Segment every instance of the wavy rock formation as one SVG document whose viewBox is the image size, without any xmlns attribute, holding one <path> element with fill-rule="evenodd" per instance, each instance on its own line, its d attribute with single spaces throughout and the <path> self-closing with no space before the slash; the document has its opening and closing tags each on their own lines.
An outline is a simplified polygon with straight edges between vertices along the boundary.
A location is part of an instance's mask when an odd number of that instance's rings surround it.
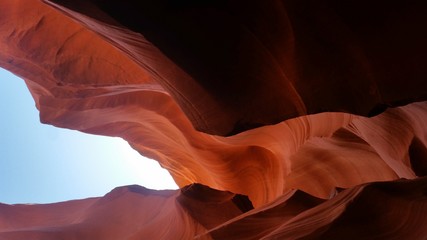
<svg viewBox="0 0 427 240">
<path fill-rule="evenodd" d="M 51 204 L 29 205 L 0 205 L 0 239 L 10 240 L 35 239 L 45 240 L 52 239 L 109 239 L 113 240 L 120 239 L 190 239 L 195 235 L 205 232 L 207 227 L 224 222 L 252 208 L 250 201 L 246 197 L 226 192 L 221 192 L 199 185 L 193 185 L 181 190 L 172 190 L 156 191 L 135 185 L 117 188 L 100 198 L 92 198 Z M 193 218 L 192 212 L 198 212 L 203 208 L 206 215 Z M 165 230 L 160 232 L 159 226 L 164 226 Z M 207 236 L 202 239 L 212 239 Z M 202 199 L 197 195 L 204 195 Z"/>
<path fill-rule="evenodd" d="M 384 182 L 361 185 L 345 190 L 330 200 L 319 204 L 319 200 L 302 193 L 296 193 L 290 198 L 286 197 L 279 199 L 272 204 L 265 207 L 248 212 L 213 229 L 207 234 L 200 236 L 200 240 L 211 235 L 215 239 L 425 239 L 427 235 L 427 220 L 425 216 L 427 209 L 426 201 L 427 177 L 415 180 L 403 180 L 392 182 Z"/>
<path fill-rule="evenodd" d="M 43 123 L 93 134 L 122 137 L 141 154 L 156 160 L 171 174 L 184 193 L 141 190 L 144 194 L 121 192 L 110 208 L 91 209 L 100 201 L 112 201 L 112 192 L 101 199 L 90 199 L 47 205 L 13 206 L 2 205 L 0 211 L 0 239 L 102 239 L 190 239 L 194 237 L 221 239 L 425 239 L 427 224 L 422 218 L 426 212 L 427 138 L 427 90 L 426 77 L 427 4 L 416 1 L 401 3 L 357 1 L 254 1 L 157 1 L 150 3 L 119 1 L 14 0 L 0 2 L 0 65 L 23 78 L 34 98 Z M 118 221 L 110 222 L 104 215 L 111 214 Z"/>
</svg>

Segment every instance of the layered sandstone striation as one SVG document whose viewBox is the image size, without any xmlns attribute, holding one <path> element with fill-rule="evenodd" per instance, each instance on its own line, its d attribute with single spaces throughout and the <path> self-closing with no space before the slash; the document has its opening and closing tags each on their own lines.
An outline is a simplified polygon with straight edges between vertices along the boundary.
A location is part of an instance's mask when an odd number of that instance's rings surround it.
<svg viewBox="0 0 427 240">
<path fill-rule="evenodd" d="M 103 197 L 46 205 L 0 205 L 0 239 L 192 239 L 319 239 L 425 239 L 427 224 L 424 219 L 427 209 L 427 134 L 427 92 L 426 75 L 427 33 L 425 29 L 427 6 L 419 1 L 409 1 L 400 5 L 383 1 L 374 4 L 367 1 L 325 1 L 320 4 L 312 1 L 207 1 L 200 3 L 193 1 L 174 2 L 165 0 L 142 4 L 131 1 L 14 0 L 0 2 L 0 65 L 23 78 L 34 98 L 43 123 L 93 134 L 122 137 L 141 154 L 156 160 L 171 173 L 181 190 L 156 192 L 133 186 L 117 189 Z"/>
<path fill-rule="evenodd" d="M 189 239 L 198 234 L 206 232 L 206 227 L 220 224 L 253 208 L 247 197 L 226 192 L 222 192 L 199 185 L 192 185 L 182 190 L 167 190 L 159 191 L 147 189 L 136 185 L 120 187 L 101 197 L 50 204 L 30 205 L 0 205 L 0 239 L 16 240 L 27 239 L 103 239 L 107 240 L 126 239 Z M 203 208 L 207 214 L 199 217 L 193 217 L 192 212 L 199 208 Z M 201 194 L 205 195 L 203 199 L 197 196 Z M 208 236 L 201 239 L 212 239 Z"/>
</svg>

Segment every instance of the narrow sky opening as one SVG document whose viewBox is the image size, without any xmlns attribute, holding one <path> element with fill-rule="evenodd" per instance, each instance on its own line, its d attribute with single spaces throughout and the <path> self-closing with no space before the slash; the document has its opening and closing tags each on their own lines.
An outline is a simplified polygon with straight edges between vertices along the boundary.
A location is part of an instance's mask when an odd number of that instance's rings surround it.
<svg viewBox="0 0 427 240">
<path fill-rule="evenodd" d="M 178 188 L 169 173 L 159 165 L 156 161 L 143 157 L 129 146 L 127 142 L 119 138 L 92 135 L 76 131 L 58 128 L 48 125 L 41 124 L 39 120 L 39 113 L 31 96 L 23 80 L 0 68 L 0 110 L 1 114 L 0 123 L 0 202 L 9 204 L 22 203 L 47 203 L 98 196 L 102 196 L 116 187 L 127 185 L 136 184 L 153 189 L 174 189 Z"/>
</svg>

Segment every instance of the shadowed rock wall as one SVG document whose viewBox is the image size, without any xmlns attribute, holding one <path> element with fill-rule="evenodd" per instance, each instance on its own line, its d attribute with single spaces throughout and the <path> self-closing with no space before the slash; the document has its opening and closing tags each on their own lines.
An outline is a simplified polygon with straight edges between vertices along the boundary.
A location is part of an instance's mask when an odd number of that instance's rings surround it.
<svg viewBox="0 0 427 240">
<path fill-rule="evenodd" d="M 161 239 L 189 239 L 193 237 L 223 239 L 367 239 L 385 235 L 387 239 L 425 239 L 427 226 L 422 219 L 426 206 L 425 176 L 427 163 L 427 111 L 425 73 L 427 7 L 420 1 L 408 1 L 399 5 L 382 1 L 373 4 L 366 1 L 250 1 L 207 1 L 200 3 L 195 1 L 142 3 L 130 1 L 57 1 L 18 0 L 0 2 L 0 65 L 23 78 L 34 98 L 43 123 L 93 134 L 122 137 L 141 154 L 156 160 L 167 169 L 185 194 L 150 191 L 132 200 L 122 200 L 92 216 L 92 212 L 84 213 L 94 199 L 39 206 L 2 206 L 0 213 L 0 239 L 56 239 L 60 236 L 69 239 L 139 239 L 145 236 Z M 126 208 L 112 228 L 101 214 L 118 214 L 122 206 Z M 30 225 L 19 225 L 21 208 L 29 209 Z M 163 194 L 168 195 L 162 204 L 150 205 L 146 202 Z M 159 215 L 155 223 L 143 223 Z M 64 216 L 52 214 L 59 209 L 64 212 Z M 217 190 L 201 187 L 192 183 L 199 183 Z M 235 198 L 231 192 L 248 196 Z M 98 200 L 110 199 L 111 193 Z M 159 211 L 149 215 L 144 212 Z M 127 201 L 136 202 L 128 206 Z"/>
</svg>

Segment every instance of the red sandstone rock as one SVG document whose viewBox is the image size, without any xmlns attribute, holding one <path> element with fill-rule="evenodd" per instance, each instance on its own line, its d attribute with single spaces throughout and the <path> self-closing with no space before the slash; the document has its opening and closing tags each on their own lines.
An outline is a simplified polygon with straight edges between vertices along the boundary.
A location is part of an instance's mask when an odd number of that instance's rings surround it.
<svg viewBox="0 0 427 240">
<path fill-rule="evenodd" d="M 0 206 L 0 239 L 141 239 L 190 239 L 194 237 L 225 239 L 344 239 L 374 239 L 384 235 L 389 239 L 425 239 L 427 223 L 422 219 L 426 205 L 424 177 L 427 173 L 427 102 L 414 103 L 382 112 L 383 108 L 426 99 L 425 69 L 426 6 L 418 0 L 400 4 L 384 3 L 323 1 L 323 5 L 309 1 L 263 1 L 241 5 L 240 1 L 167 4 L 165 0 L 143 5 L 129 1 L 56 1 L 16 0 L 0 2 L 0 65 L 25 79 L 39 109 L 42 122 L 87 133 L 123 137 L 140 153 L 156 160 L 169 171 L 180 187 L 200 183 L 223 192 L 192 186 L 184 193 L 145 191 L 143 195 L 127 190 L 116 190 L 100 199 L 89 199 L 49 205 Z M 243 214 L 252 206 L 245 197 L 234 198 L 230 192 L 246 195 L 256 209 Z M 359 115 L 379 114 L 371 119 Z M 96 206 L 101 201 L 112 208 Z M 239 133 L 232 136 L 220 137 L 231 133 Z"/>
<path fill-rule="evenodd" d="M 198 185 L 191 187 L 195 197 L 202 192 L 207 201 L 201 201 L 186 194 L 191 189 L 154 191 L 135 185 L 115 189 L 101 198 L 92 198 L 51 204 L 29 205 L 0 205 L 0 240 L 27 239 L 53 240 L 60 239 L 103 239 L 107 240 L 128 239 L 190 239 L 194 236 L 206 231 L 202 224 L 194 220 L 188 212 L 198 205 L 203 205 L 215 214 L 208 215 L 211 222 L 217 220 L 226 221 L 244 212 L 231 199 L 239 199 L 243 197 L 227 192 L 221 192 Z M 251 203 L 244 199 L 240 200 L 246 203 L 249 211 Z M 182 198 L 179 205 L 177 198 Z M 212 239 L 208 236 L 201 239 Z M 182 199 L 184 194 L 188 198 Z M 186 208 L 181 207 L 184 203 Z M 191 204 L 186 204 L 189 200 Z M 160 225 L 164 229 L 159 229 Z"/>
<path fill-rule="evenodd" d="M 146 69 L 150 69 L 153 76 L 174 98 L 198 130 L 218 135 L 227 135 L 267 124 L 274 124 L 293 117 L 328 111 L 348 112 L 366 116 L 378 114 L 387 107 L 405 104 L 416 100 L 427 99 L 427 85 L 424 77 L 427 73 L 425 62 L 427 35 L 426 24 L 427 4 L 421 1 L 410 1 L 403 3 L 391 3 L 387 1 L 351 0 L 346 2 L 331 0 L 319 2 L 307 0 L 291 0 L 249 1 L 241 0 L 219 1 L 168 1 L 142 2 L 115 0 L 108 1 L 96 0 L 46 0 L 54 6 L 105 38 Z"/>
<path fill-rule="evenodd" d="M 266 209 L 256 209 L 246 213 L 210 231 L 210 234 L 199 236 L 202 238 L 211 235 L 216 239 L 352 239 L 424 239 L 427 235 L 427 220 L 425 216 L 427 212 L 426 196 L 427 184 L 427 177 L 414 180 L 401 180 L 393 182 L 379 182 L 361 185 L 345 190 L 330 200 L 313 207 L 287 220 L 287 216 L 289 212 L 295 209 L 295 205 L 288 202 L 294 199 L 280 199 Z M 297 205 L 303 205 L 314 201 L 301 194 L 296 199 L 304 202 Z"/>
</svg>

